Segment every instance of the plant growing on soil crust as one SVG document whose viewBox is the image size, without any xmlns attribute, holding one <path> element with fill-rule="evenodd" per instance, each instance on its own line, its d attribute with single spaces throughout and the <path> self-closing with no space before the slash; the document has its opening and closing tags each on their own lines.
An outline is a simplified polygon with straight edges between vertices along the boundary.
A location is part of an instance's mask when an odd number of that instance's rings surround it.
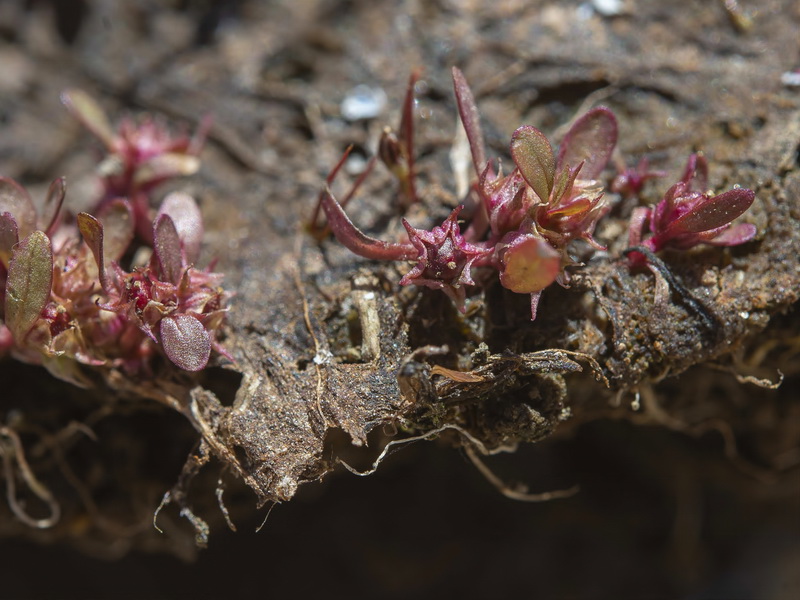
<svg viewBox="0 0 800 600">
<path fill-rule="evenodd" d="M 188 140 L 171 141 L 162 128 L 148 119 L 138 128 L 126 120 L 115 137 L 99 107 L 83 92 L 73 91 L 61 95 L 72 112 L 105 143 L 111 154 L 103 163 L 115 162 L 122 170 L 113 173 L 101 165 L 104 193 L 96 208 L 97 218 L 85 212 L 66 220 L 61 211 L 66 191 L 63 177 L 51 185 L 46 205 L 52 207 L 52 216 L 41 224 L 28 192 L 10 178 L 0 178 L 0 355 L 9 354 L 23 361 L 44 365 L 53 375 L 82 386 L 90 384 L 79 365 L 114 367 L 134 376 L 152 374 L 152 358 L 161 350 L 172 363 L 188 372 L 205 368 L 212 349 L 229 356 L 215 339 L 223 322 L 230 294 L 219 287 L 223 275 L 212 271 L 195 269 L 204 232 L 200 210 L 191 195 L 176 192 L 165 197 L 154 219 L 150 215 L 148 192 L 167 178 L 195 171 L 199 163 Z M 137 250 L 150 256 L 127 271 L 120 264 Z M 141 234 L 143 219 L 149 219 L 145 239 L 152 240 L 152 249 L 134 243 L 137 231 Z"/>
<path fill-rule="evenodd" d="M 527 124 L 513 133 L 509 150 L 515 167 L 507 176 L 487 158 L 476 104 L 461 71 L 453 68 L 453 80 L 459 115 L 467 135 L 476 177 L 462 206 L 455 208 L 442 224 L 429 230 L 417 229 L 403 219 L 408 242 L 386 242 L 369 237 L 354 225 L 342 208 L 372 168 L 373 160 L 340 204 L 329 188 L 347 157 L 347 152 L 330 173 L 311 222 L 312 229 L 320 230 L 316 222 L 320 205 L 325 212 L 331 232 L 352 252 L 370 259 L 417 262 L 400 281 L 401 285 L 415 284 L 444 291 L 461 312 L 465 312 L 466 286 L 476 285 L 471 273 L 474 268 L 491 268 L 498 271 L 501 285 L 516 293 L 531 294 L 531 319 L 535 319 L 541 292 L 554 282 L 568 287 L 570 276 L 567 268 L 580 265 L 569 253 L 570 242 L 581 239 L 597 250 L 606 249 L 592 237 L 598 222 L 612 207 L 600 178 L 614 151 L 618 135 L 616 117 L 607 107 L 596 107 L 578 118 L 566 133 L 557 153 L 541 130 Z M 739 187 L 714 197 L 707 192 L 708 167 L 703 155 L 691 155 L 682 179 L 670 188 L 656 207 L 634 209 L 629 230 L 629 245 L 654 252 L 667 248 L 686 250 L 698 244 L 732 246 L 751 240 L 757 232 L 752 224 L 731 225 L 731 221 L 744 213 L 754 200 L 754 192 Z M 411 111 L 416 75 L 412 75 L 404 105 L 400 139 L 385 131 L 378 151 L 381 159 L 399 179 L 405 204 L 416 200 L 413 166 Z M 628 197 L 638 197 L 646 181 L 665 174 L 650 170 L 644 158 L 634 169 L 621 168 L 610 189 Z M 471 220 L 462 231 L 457 219 L 466 205 L 473 207 Z M 642 252 L 629 252 L 631 267 L 648 263 Z M 643 238 L 647 224 L 652 234 Z"/>
</svg>

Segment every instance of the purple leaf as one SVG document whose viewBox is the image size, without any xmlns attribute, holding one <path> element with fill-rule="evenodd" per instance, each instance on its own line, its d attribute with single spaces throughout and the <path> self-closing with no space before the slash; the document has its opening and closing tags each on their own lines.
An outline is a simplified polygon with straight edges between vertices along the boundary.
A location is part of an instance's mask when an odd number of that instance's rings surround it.
<svg viewBox="0 0 800 600">
<path fill-rule="evenodd" d="M 78 228 L 84 240 L 91 251 L 94 257 L 98 270 L 99 279 L 103 290 L 108 290 L 108 284 L 105 270 L 104 251 L 104 232 L 102 224 L 94 217 L 84 212 L 78 214 L 76 219 Z"/>
<path fill-rule="evenodd" d="M 27 191 L 12 179 L 0 176 L 0 214 L 5 213 L 10 213 L 13 217 L 16 223 L 20 237 L 25 237 L 36 228 L 37 217 L 35 208 Z"/>
<path fill-rule="evenodd" d="M 733 246 L 748 242 L 754 238 L 757 232 L 755 225 L 748 223 L 738 223 L 727 228 L 719 234 L 709 240 L 705 240 L 706 244 L 717 246 Z"/>
<path fill-rule="evenodd" d="M 608 163 L 617 141 L 618 131 L 616 119 L 611 111 L 604 107 L 597 107 L 587 112 L 574 123 L 565 136 L 560 148 L 557 163 L 559 169 L 567 166 L 574 167 L 583 161 L 584 165 L 581 173 L 582 179 L 596 179 Z"/>
<path fill-rule="evenodd" d="M 16 222 L 12 214 L 8 212 L 0 213 L 0 265 L 7 269 L 11 258 L 13 247 L 19 242 L 18 230 Z"/>
<path fill-rule="evenodd" d="M 202 216 L 195 200 L 188 194 L 180 192 L 173 192 L 166 197 L 161 205 L 157 218 L 166 213 L 171 217 L 181 241 L 187 262 L 195 263 L 199 257 L 204 232 Z"/>
<path fill-rule="evenodd" d="M 31 329 L 41 314 L 50 297 L 53 273 L 53 260 L 50 240 L 44 232 L 36 230 L 17 245 L 10 261 L 6 286 L 5 313 L 5 321 L 15 340 L 20 343 Z"/>
<path fill-rule="evenodd" d="M 359 230 L 350 220 L 340 205 L 327 187 L 321 197 L 321 204 L 326 215 L 331 229 L 338 241 L 352 252 L 362 257 L 379 260 L 408 260 L 416 257 L 417 253 L 413 245 L 386 242 L 369 237 Z"/>
<path fill-rule="evenodd" d="M 180 280 L 183 269 L 183 264 L 180 239 L 174 222 L 168 214 L 161 214 L 156 220 L 154 228 L 154 248 L 163 279 L 177 285 Z"/>
<path fill-rule="evenodd" d="M 555 172 L 555 160 L 552 148 L 545 135 L 534 126 L 522 126 L 516 130 L 512 136 L 511 147 L 511 155 L 521 174 L 542 202 L 547 202 L 553 187 Z"/>
<path fill-rule="evenodd" d="M 211 345 L 210 336 L 200 321 L 193 316 L 185 314 L 179 314 L 163 318 L 160 323 L 160 334 L 163 347 L 168 358 L 177 366 L 188 371 L 199 371 L 206 366 L 210 355 Z"/>
<path fill-rule="evenodd" d="M 61 92 L 61 101 L 73 116 L 105 145 L 108 150 L 114 151 L 116 136 L 102 108 L 91 96 L 79 89 L 72 89 Z"/>
<path fill-rule="evenodd" d="M 743 188 L 736 188 L 724 193 L 706 199 L 680 217 L 671 222 L 665 229 L 663 235 L 670 237 L 687 233 L 698 233 L 726 225 L 745 212 L 753 203 L 755 196 L 754 191 Z"/>
<path fill-rule="evenodd" d="M 459 114 L 469 142 L 474 166 L 476 174 L 480 175 L 486 166 L 485 145 L 480 123 L 479 113 L 471 91 L 461 71 L 453 66 L 453 76 L 454 90 Z"/>
<path fill-rule="evenodd" d="M 104 232 L 103 247 L 103 256 L 106 263 L 119 260 L 127 250 L 134 237 L 134 224 L 133 211 L 128 201 L 119 197 L 103 207 L 98 216 L 103 225 Z"/>
</svg>

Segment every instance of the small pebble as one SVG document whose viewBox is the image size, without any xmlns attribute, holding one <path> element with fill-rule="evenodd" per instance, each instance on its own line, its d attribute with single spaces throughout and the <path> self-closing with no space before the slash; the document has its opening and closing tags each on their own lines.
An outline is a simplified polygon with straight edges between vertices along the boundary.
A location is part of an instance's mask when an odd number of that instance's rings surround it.
<svg viewBox="0 0 800 600">
<path fill-rule="evenodd" d="M 382 111 L 387 101 L 387 97 L 382 88 L 363 85 L 358 85 L 349 92 L 342 102 L 340 108 L 342 116 L 349 121 L 353 121 L 371 119 L 377 117 Z"/>
</svg>

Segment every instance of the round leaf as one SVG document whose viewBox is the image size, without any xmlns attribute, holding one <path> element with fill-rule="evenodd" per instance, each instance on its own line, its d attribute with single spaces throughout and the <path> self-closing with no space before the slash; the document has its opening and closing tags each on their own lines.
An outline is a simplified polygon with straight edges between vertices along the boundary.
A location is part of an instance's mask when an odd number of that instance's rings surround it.
<svg viewBox="0 0 800 600">
<path fill-rule="evenodd" d="M 187 371 L 199 371 L 205 367 L 209 359 L 211 347 L 210 336 L 200 321 L 191 315 L 180 314 L 162 319 L 160 325 L 161 340 L 166 354 L 175 365 Z"/>
</svg>

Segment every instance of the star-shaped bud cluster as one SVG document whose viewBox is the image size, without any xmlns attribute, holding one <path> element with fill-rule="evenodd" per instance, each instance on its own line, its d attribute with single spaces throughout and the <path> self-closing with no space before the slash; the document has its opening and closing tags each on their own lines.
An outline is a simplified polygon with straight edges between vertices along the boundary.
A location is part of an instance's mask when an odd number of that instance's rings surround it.
<svg viewBox="0 0 800 600">
<path fill-rule="evenodd" d="M 471 275 L 471 270 L 475 262 L 490 255 L 493 250 L 470 244 L 461 234 L 457 219 L 462 207 L 456 207 L 441 226 L 436 226 L 430 231 L 413 228 L 404 218 L 403 223 L 408 233 L 409 241 L 418 252 L 417 263 L 400 281 L 401 286 L 413 284 L 441 290 L 447 294 L 461 311 L 465 311 L 465 285 L 475 285 Z"/>
</svg>

